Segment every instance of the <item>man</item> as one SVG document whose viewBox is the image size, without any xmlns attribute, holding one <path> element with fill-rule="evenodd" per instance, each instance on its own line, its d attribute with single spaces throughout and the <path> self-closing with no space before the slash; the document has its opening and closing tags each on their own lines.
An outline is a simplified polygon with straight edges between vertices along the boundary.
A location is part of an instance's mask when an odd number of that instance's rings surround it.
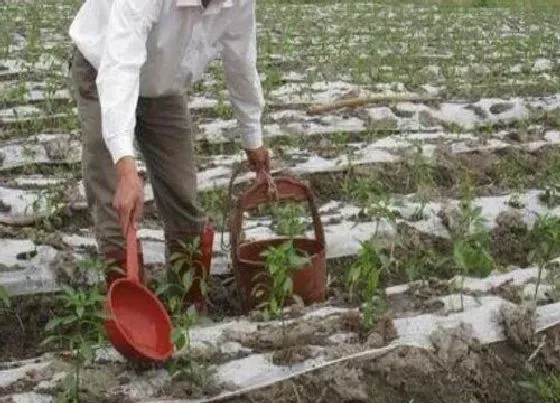
<svg viewBox="0 0 560 403">
<path fill-rule="evenodd" d="M 212 230 L 196 199 L 196 168 L 194 162 L 193 135 L 185 98 L 186 87 L 195 80 L 199 79 L 216 52 L 220 52 L 233 111 L 238 122 L 242 142 L 252 169 L 257 172 L 268 170 L 269 160 L 268 151 L 262 144 L 260 121 L 262 108 L 264 103 L 256 66 L 256 35 L 255 0 L 86 0 L 68 31 L 75 47 L 71 65 L 71 77 L 76 97 L 83 138 L 82 170 L 88 204 L 93 218 L 98 246 L 106 259 L 116 260 L 123 271 L 126 266 L 125 235 L 130 224 L 141 218 L 143 202 L 143 178 L 139 175 L 133 140 L 143 155 L 154 192 L 154 199 L 164 227 L 167 258 L 179 249 L 182 242 L 200 238 L 203 265 L 202 276 L 208 276 L 212 247 Z M 190 296 L 196 300 L 186 302 L 200 303 L 200 291 L 197 284 Z M 113 275 L 107 275 L 107 286 L 117 278 Z"/>
</svg>

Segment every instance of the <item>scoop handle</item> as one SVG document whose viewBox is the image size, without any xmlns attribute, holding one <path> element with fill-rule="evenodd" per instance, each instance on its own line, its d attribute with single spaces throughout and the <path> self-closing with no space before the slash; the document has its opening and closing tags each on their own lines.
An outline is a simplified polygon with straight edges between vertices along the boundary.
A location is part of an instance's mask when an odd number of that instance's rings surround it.
<svg viewBox="0 0 560 403">
<path fill-rule="evenodd" d="M 140 283 L 139 275 L 138 258 L 137 231 L 136 224 L 132 219 L 129 225 L 127 232 L 127 276 L 128 280 L 138 284 Z"/>
</svg>

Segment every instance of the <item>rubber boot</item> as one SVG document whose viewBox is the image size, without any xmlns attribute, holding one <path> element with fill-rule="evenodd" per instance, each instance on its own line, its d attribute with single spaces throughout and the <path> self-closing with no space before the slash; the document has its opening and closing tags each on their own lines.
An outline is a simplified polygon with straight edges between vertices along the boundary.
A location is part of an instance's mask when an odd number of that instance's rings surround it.
<svg viewBox="0 0 560 403">
<path fill-rule="evenodd" d="M 171 268 L 167 268 L 167 275 L 168 281 L 180 281 L 188 270 L 193 270 L 193 280 L 191 288 L 182 298 L 182 307 L 183 311 L 194 305 L 198 313 L 206 314 L 208 310 L 207 296 L 204 295 L 201 283 L 202 282 L 206 285 L 209 277 L 212 257 L 214 232 L 212 224 L 209 220 L 204 229 L 202 234 L 187 232 L 176 232 L 170 235 L 170 239 L 168 242 L 169 264 L 173 265 L 177 260 L 174 255 L 181 255 L 180 259 L 192 260 L 193 264 L 185 263 L 178 271 L 178 276 L 171 272 Z M 190 245 L 197 238 L 199 238 L 198 248 L 194 252 L 194 256 L 187 256 L 187 249 L 179 243 Z"/>
<path fill-rule="evenodd" d="M 104 253 L 104 258 L 108 265 L 105 274 L 105 283 L 108 291 L 110 287 L 117 279 L 126 277 L 127 263 L 127 256 L 126 250 L 120 249 L 115 249 Z M 138 267 L 141 284 L 145 285 L 146 276 L 145 274 L 142 245 L 138 239 Z"/>
</svg>

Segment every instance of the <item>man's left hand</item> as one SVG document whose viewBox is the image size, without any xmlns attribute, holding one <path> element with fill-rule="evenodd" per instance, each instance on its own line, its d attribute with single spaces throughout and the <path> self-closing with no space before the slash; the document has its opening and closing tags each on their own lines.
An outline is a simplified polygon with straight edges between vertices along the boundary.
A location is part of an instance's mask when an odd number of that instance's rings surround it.
<svg viewBox="0 0 560 403">
<path fill-rule="evenodd" d="M 266 173 L 270 173 L 270 161 L 269 150 L 264 146 L 252 149 L 246 149 L 247 158 L 249 163 L 250 169 L 258 174 L 265 172 Z"/>
</svg>

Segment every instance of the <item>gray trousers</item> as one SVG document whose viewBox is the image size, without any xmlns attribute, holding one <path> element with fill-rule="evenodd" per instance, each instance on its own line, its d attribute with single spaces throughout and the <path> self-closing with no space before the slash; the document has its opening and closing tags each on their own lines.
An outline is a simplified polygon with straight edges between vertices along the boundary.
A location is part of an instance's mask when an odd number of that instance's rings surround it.
<svg viewBox="0 0 560 403">
<path fill-rule="evenodd" d="M 157 210 L 162 221 L 167 242 L 175 239 L 177 234 L 202 232 L 207 219 L 196 199 L 196 170 L 194 158 L 193 130 L 185 96 L 170 96 L 158 98 L 139 98 L 136 114 L 137 118 L 135 140 L 146 164 L 148 177 L 152 185 Z M 114 163 L 102 137 L 100 107 L 95 81 L 97 72 L 78 50 L 74 49 L 70 66 L 70 76 L 73 92 L 77 105 L 82 134 L 82 174 L 89 210 L 93 219 L 95 233 L 100 253 L 125 249 L 125 241 L 112 203 L 116 190 L 117 181 Z"/>
</svg>

